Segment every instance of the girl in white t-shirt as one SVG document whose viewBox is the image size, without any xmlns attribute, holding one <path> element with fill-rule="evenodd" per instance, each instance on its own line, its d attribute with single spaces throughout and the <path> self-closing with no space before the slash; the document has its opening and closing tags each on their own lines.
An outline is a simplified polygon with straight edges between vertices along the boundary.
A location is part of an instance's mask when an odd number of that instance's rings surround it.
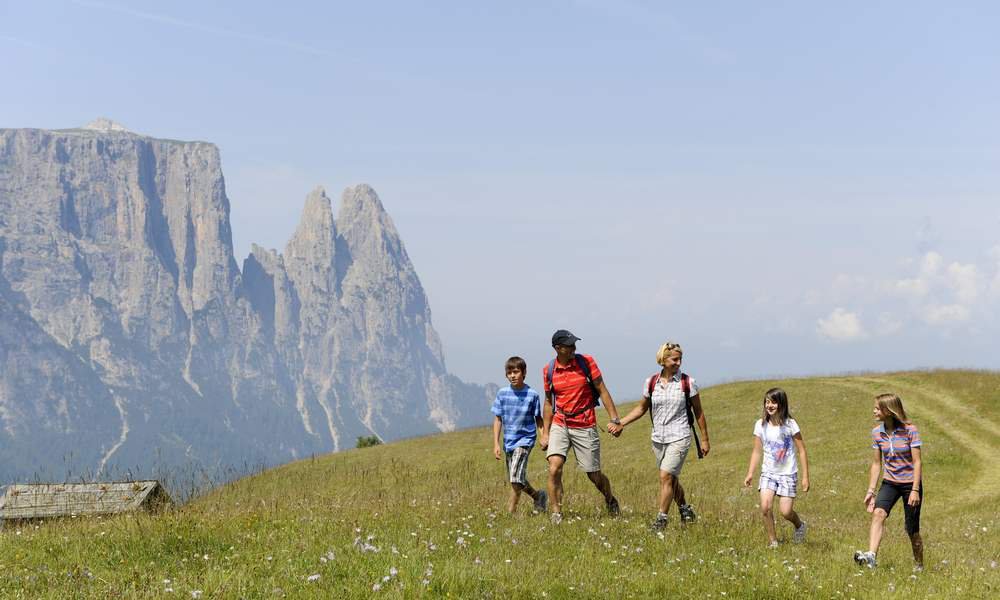
<svg viewBox="0 0 1000 600">
<path fill-rule="evenodd" d="M 763 455 L 763 463 L 758 488 L 760 492 L 760 507 L 770 547 L 778 546 L 772 507 L 775 496 L 779 498 L 779 508 L 781 515 L 795 526 L 793 541 L 799 543 L 805 540 L 806 524 L 793 509 L 798 483 L 799 466 L 793 446 L 797 449 L 801 462 L 801 488 L 804 493 L 809 490 L 808 465 L 806 451 L 798 424 L 789 414 L 787 394 L 781 388 L 773 388 L 765 392 L 762 417 L 756 421 L 754 428 L 754 445 L 744 483 L 745 488 L 750 486 L 757 467 Z"/>
</svg>

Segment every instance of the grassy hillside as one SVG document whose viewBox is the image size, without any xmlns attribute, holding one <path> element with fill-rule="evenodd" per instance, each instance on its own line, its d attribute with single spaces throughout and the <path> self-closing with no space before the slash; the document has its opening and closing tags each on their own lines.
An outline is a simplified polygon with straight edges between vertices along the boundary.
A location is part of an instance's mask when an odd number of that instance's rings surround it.
<svg viewBox="0 0 1000 600">
<path fill-rule="evenodd" d="M 451 597 L 546 598 L 671 596 L 730 598 L 998 597 L 1000 578 L 1000 373 L 944 371 L 734 383 L 706 389 L 702 394 L 714 446 L 704 461 L 690 457 L 681 478 L 701 519 L 685 529 L 677 525 L 676 510 L 662 538 L 646 529 L 654 513 L 657 480 L 650 449 L 648 420 L 634 424 L 618 440 L 603 435 L 605 468 L 624 510 L 620 519 L 606 517 L 600 496 L 575 467 L 566 470 L 565 523 L 553 527 L 545 516 L 530 516 L 530 498 L 512 518 L 501 510 L 508 490 L 501 464 L 494 460 L 487 428 L 406 441 L 298 462 L 229 485 L 165 515 L 89 520 L 74 519 L 5 529 L 0 534 L 0 598 L 143 597 L 211 598 Z M 872 395 L 886 391 L 898 392 L 925 439 L 925 503 L 922 520 L 928 570 L 914 575 L 899 505 L 889 519 L 877 571 L 856 568 L 851 552 L 866 545 L 869 517 L 860 503 L 866 487 Z M 757 493 L 741 487 L 750 451 L 753 420 L 758 417 L 763 391 L 777 384 L 789 391 L 793 413 L 801 426 L 810 457 L 812 489 L 795 503 L 810 529 L 807 543 L 769 550 L 756 512 Z M 530 480 L 544 486 L 544 455 L 537 447 L 531 458 Z M 781 522 L 779 538 L 790 542 L 791 527 Z"/>
</svg>

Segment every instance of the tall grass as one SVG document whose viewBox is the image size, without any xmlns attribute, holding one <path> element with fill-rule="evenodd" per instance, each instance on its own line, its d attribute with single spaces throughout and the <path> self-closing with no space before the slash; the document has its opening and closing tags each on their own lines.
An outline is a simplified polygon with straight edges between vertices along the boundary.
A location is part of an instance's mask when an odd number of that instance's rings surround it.
<svg viewBox="0 0 1000 600">
<path fill-rule="evenodd" d="M 623 507 L 623 516 L 610 519 L 594 486 L 568 462 L 565 478 L 565 522 L 554 527 L 544 515 L 532 516 L 527 497 L 513 517 L 503 510 L 508 491 L 502 464 L 493 458 L 489 430 L 475 429 L 308 459 L 221 486 L 194 501 L 159 516 L 136 515 L 90 520 L 73 519 L 5 528 L 0 537 L 0 598 L 68 598 L 220 597 L 225 598 L 436 597 L 582 598 L 595 596 L 737 598 L 996 597 L 1000 586 L 1000 489 L 1000 434 L 1000 373 L 943 371 L 734 383 L 703 390 L 713 449 L 704 461 L 689 457 L 681 478 L 700 519 L 689 527 L 678 526 L 675 509 L 662 537 L 647 530 L 655 511 L 657 478 L 649 443 L 649 421 L 636 422 L 618 439 L 602 436 L 604 468 Z M 922 518 L 927 570 L 914 574 L 899 507 L 890 515 L 877 570 L 860 569 L 851 562 L 852 551 L 866 545 L 869 517 L 860 504 L 867 485 L 872 396 L 886 390 L 898 391 L 925 438 L 925 502 Z M 750 452 L 753 421 L 759 414 L 763 392 L 774 384 L 786 388 L 809 451 L 812 491 L 799 497 L 795 507 L 810 526 L 806 544 L 790 544 L 791 526 L 779 523 L 781 547 L 769 551 L 758 515 L 756 491 L 741 488 Z M 534 449 L 529 472 L 533 485 L 545 486 L 544 452 Z"/>
</svg>

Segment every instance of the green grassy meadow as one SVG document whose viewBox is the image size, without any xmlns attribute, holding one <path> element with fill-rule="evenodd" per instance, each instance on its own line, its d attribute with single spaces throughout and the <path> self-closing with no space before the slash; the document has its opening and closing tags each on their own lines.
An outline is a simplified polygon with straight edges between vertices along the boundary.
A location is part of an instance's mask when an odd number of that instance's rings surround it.
<svg viewBox="0 0 1000 600">
<path fill-rule="evenodd" d="M 528 497 L 513 517 L 503 511 L 509 488 L 502 464 L 494 459 L 487 427 L 302 460 L 225 486 L 164 514 L 7 525 L 0 534 L 0 598 L 338 598 L 347 597 L 564 598 L 611 597 L 772 598 L 1000 598 L 1000 372 L 936 371 L 730 383 L 702 390 L 713 450 L 703 461 L 690 455 L 681 478 L 700 521 L 680 527 L 674 507 L 662 537 L 647 530 L 655 511 L 657 480 L 645 419 L 629 427 L 618 440 L 602 433 L 604 468 L 623 507 L 622 517 L 608 518 L 600 495 L 569 459 L 565 475 L 564 523 L 553 527 L 545 515 L 532 516 Z M 898 393 L 924 438 L 925 503 L 922 519 L 927 569 L 914 574 L 900 504 L 889 517 L 876 571 L 855 567 L 851 552 L 866 547 L 869 518 L 861 503 L 867 484 L 872 396 L 887 390 Z M 753 422 L 759 416 L 763 392 L 774 384 L 786 388 L 809 453 L 812 490 L 797 499 L 796 508 L 810 527 L 805 544 L 791 544 L 791 526 L 779 518 L 780 547 L 769 551 L 757 510 L 758 492 L 741 488 L 750 453 Z M 529 473 L 533 486 L 546 484 L 544 453 L 535 447 Z"/>
</svg>

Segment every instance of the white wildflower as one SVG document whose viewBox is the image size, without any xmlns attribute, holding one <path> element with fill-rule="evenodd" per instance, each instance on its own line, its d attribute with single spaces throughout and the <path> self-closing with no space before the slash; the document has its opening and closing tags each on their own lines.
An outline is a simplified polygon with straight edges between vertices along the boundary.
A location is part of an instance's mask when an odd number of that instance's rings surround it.
<svg viewBox="0 0 1000 600">
<path fill-rule="evenodd" d="M 190 594 L 192 598 L 197 599 L 201 598 L 202 594 L 203 594 L 202 590 L 191 590 Z"/>
<path fill-rule="evenodd" d="M 381 584 L 379 583 L 375 583 L 374 585 L 373 583 L 372 590 L 374 592 L 376 592 L 381 590 Z"/>
<path fill-rule="evenodd" d="M 318 581 L 321 577 L 320 574 L 313 574 L 306 577 L 307 581 L 312 582 Z"/>
</svg>

